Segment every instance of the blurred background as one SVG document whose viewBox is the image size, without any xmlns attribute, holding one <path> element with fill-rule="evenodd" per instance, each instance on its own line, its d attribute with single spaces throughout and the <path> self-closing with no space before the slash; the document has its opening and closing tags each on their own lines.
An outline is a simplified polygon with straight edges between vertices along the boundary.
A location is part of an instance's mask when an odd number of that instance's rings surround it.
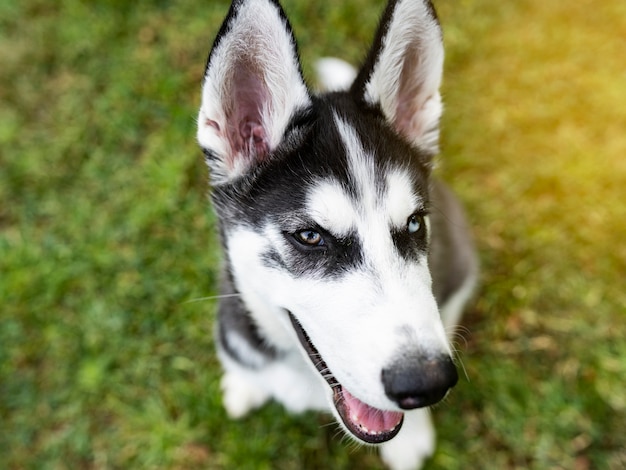
<svg viewBox="0 0 626 470">
<path fill-rule="evenodd" d="M 0 5 L 0 467 L 9 469 L 120 468 L 199 469 L 320 469 L 381 468 L 376 453 L 347 442 L 329 417 L 311 413 L 291 417 L 273 403 L 240 422 L 228 421 L 222 408 L 212 326 L 220 256 L 214 217 L 207 201 L 207 173 L 195 141 L 195 119 L 205 58 L 228 7 L 228 1 L 79 1 L 3 0 Z M 466 373 L 449 398 L 434 410 L 440 444 L 428 469 L 626 469 L 626 81 L 626 2 L 620 0 L 564 2 L 560 0 L 435 0 L 445 34 L 447 57 L 443 94 L 446 105 L 438 175 L 446 179 L 465 202 L 482 259 L 482 284 L 476 300 L 466 315 L 457 346 Z M 312 65 L 319 56 L 337 56 L 358 64 L 365 54 L 384 4 L 383 0 L 283 0 L 294 27 L 309 80 L 313 82 Z"/>
</svg>

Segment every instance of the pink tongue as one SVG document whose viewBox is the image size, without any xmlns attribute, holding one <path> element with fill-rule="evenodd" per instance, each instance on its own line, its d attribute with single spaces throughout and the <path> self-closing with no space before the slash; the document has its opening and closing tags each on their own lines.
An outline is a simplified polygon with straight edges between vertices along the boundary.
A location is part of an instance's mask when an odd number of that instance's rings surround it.
<svg viewBox="0 0 626 470">
<path fill-rule="evenodd" d="M 348 418 L 354 423 L 358 425 L 367 432 L 371 433 L 386 432 L 394 429 L 401 421 L 403 417 L 403 413 L 399 412 L 385 411 L 370 406 L 362 402 L 352 395 L 345 388 L 342 390 L 345 405 L 346 405 Z"/>
</svg>

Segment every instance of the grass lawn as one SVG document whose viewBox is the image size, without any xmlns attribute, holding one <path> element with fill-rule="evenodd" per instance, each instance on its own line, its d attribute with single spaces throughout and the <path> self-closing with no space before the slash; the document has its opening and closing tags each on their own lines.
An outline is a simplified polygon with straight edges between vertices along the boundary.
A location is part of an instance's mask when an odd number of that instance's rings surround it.
<svg viewBox="0 0 626 470">
<path fill-rule="evenodd" d="M 83 1 L 3 0 L 0 4 L 0 469 L 141 469 L 318 469 L 381 468 L 375 452 L 346 442 L 328 417 L 311 414 L 290 416 L 274 403 L 240 422 L 228 421 L 221 406 L 218 365 L 211 338 L 215 301 L 199 299 L 215 295 L 220 256 L 212 213 L 207 201 L 207 175 L 195 139 L 195 118 L 206 54 L 228 6 L 227 1 Z M 476 303 L 466 314 L 460 351 L 467 375 L 435 413 L 440 445 L 428 469 L 626 469 L 626 5 L 623 0 L 565 2 L 561 0 L 437 0 L 447 47 L 441 165 L 438 171 L 465 200 L 482 259 L 482 284 Z M 366 50 L 383 4 L 382 0 L 284 0 L 294 25 L 309 78 L 314 58 L 330 54 L 358 62 Z"/>
</svg>

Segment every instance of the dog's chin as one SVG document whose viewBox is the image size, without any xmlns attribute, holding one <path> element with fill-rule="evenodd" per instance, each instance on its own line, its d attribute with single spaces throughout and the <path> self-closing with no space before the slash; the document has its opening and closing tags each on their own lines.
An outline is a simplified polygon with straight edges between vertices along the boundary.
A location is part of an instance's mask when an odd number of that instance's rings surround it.
<svg viewBox="0 0 626 470">
<path fill-rule="evenodd" d="M 385 442 L 393 438 L 399 431 L 403 422 L 404 414 L 400 412 L 383 410 L 368 405 L 355 397 L 339 383 L 330 371 L 323 359 L 300 324 L 290 311 L 289 316 L 292 324 L 302 345 L 315 366 L 332 390 L 333 403 L 346 429 L 357 439 L 369 444 L 377 444 Z"/>
</svg>

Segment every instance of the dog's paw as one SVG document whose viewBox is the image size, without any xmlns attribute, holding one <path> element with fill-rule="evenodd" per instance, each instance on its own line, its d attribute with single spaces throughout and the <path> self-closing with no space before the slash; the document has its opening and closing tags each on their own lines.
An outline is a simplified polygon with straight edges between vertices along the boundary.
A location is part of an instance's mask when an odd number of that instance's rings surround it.
<svg viewBox="0 0 626 470">
<path fill-rule="evenodd" d="M 428 410 L 416 410 L 406 414 L 404 424 L 398 435 L 390 441 L 381 445 L 380 450 L 380 456 L 383 461 L 390 470 L 417 470 L 421 469 L 425 461 L 434 455 L 436 441 L 435 430 L 432 424 Z"/>
<path fill-rule="evenodd" d="M 223 377 L 221 383 L 221 387 L 223 394 L 223 404 L 229 416 L 234 419 L 242 418 L 252 410 L 261 406 L 270 398 L 266 391 L 255 385 L 241 375 L 236 373 L 226 373 Z"/>
</svg>

